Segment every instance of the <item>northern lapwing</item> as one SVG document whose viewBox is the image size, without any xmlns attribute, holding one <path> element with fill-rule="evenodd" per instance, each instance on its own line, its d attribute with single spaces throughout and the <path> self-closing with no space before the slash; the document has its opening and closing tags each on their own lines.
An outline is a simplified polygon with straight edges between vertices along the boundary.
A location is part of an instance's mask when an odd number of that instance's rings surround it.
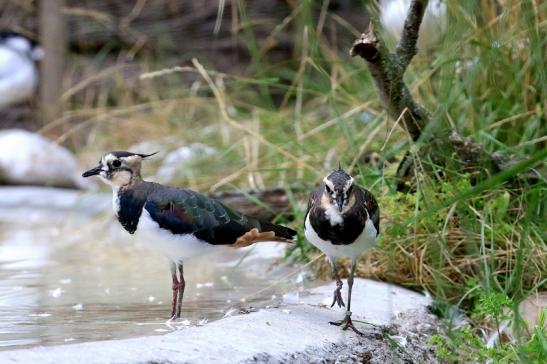
<svg viewBox="0 0 547 364">
<path fill-rule="evenodd" d="M 258 242 L 292 242 L 296 233 L 292 229 L 246 216 L 224 205 L 219 201 L 187 189 L 166 186 L 156 183 L 144 181 L 141 176 L 141 162 L 154 154 L 142 154 L 123 151 L 116 151 L 105 154 L 100 160 L 98 166 L 83 173 L 83 177 L 98 176 L 107 184 L 111 186 L 113 191 L 113 208 L 119 222 L 127 232 L 142 237 L 148 247 L 166 256 L 170 262 L 173 294 L 171 318 L 180 318 L 185 284 L 183 272 L 183 261 L 188 258 L 206 253 L 217 247 L 224 246 L 236 248 L 245 247 Z"/>
<path fill-rule="evenodd" d="M 334 325 L 342 326 L 344 330 L 350 328 L 357 333 L 361 334 L 352 323 L 351 314 L 351 298 L 354 275 L 358 256 L 365 251 L 375 246 L 379 231 L 379 208 L 375 198 L 369 191 L 355 184 L 352 177 L 339 168 L 328 175 L 323 180 L 324 184 L 317 188 L 311 195 L 305 220 L 305 235 L 308 241 L 325 253 L 332 265 L 333 272 L 337 287 L 334 291 L 331 307 L 336 304 L 340 307 L 345 306 L 342 297 L 341 290 L 343 285 L 337 271 L 336 257 L 350 257 L 352 262 L 350 274 L 348 280 L 348 291 L 347 308 L 344 319 L 330 323 Z"/>
<path fill-rule="evenodd" d="M 0 109 L 13 104 L 24 101 L 32 97 L 38 84 L 38 71 L 36 61 L 43 57 L 43 50 L 38 46 L 36 42 L 21 34 L 10 31 L 0 31 Z"/>
</svg>

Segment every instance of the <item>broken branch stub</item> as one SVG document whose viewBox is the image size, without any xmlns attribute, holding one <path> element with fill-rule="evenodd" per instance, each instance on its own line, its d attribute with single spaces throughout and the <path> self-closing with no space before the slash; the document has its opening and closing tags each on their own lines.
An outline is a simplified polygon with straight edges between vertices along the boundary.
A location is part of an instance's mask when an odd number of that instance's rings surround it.
<svg viewBox="0 0 547 364">
<path fill-rule="evenodd" d="M 378 40 L 373 30 L 372 23 L 370 23 L 369 30 L 365 33 L 363 33 L 359 39 L 355 41 L 350 51 L 350 56 L 352 57 L 359 56 L 369 62 L 376 62 L 379 56 L 379 52 L 377 48 Z"/>
</svg>

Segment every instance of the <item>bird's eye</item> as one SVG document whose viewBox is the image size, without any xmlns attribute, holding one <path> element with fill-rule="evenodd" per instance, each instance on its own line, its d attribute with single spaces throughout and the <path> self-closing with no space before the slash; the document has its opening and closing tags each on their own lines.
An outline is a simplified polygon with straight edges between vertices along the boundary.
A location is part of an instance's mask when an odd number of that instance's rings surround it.
<svg viewBox="0 0 547 364">
<path fill-rule="evenodd" d="M 328 185 L 325 185 L 325 189 L 328 194 L 332 194 L 332 191 Z"/>
<path fill-rule="evenodd" d="M 112 166 L 117 168 L 118 167 L 122 166 L 121 165 L 121 161 L 119 160 L 115 160 L 112 162 Z"/>
</svg>

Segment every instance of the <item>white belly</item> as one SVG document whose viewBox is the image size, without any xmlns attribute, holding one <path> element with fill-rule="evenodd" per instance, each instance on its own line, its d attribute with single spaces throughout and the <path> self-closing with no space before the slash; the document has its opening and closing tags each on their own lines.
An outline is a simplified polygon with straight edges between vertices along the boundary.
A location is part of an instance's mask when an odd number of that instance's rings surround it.
<svg viewBox="0 0 547 364">
<path fill-rule="evenodd" d="M 370 219 L 367 220 L 364 230 L 354 242 L 348 245 L 333 245 L 330 241 L 321 239 L 313 229 L 309 220 L 309 213 L 306 217 L 305 226 L 305 235 L 308 241 L 322 251 L 329 257 L 333 258 L 338 257 L 350 257 L 351 259 L 355 259 L 363 252 L 370 249 L 376 245 L 377 235 L 376 229 Z"/>
<path fill-rule="evenodd" d="M 209 252 L 214 249 L 220 247 L 208 243 L 195 237 L 193 234 L 186 234 L 174 235 L 168 230 L 160 228 L 159 224 L 153 220 L 147 210 L 143 209 L 137 228 L 134 235 L 143 245 L 152 250 L 167 257 L 170 261 L 180 262 L 187 258 L 194 257 Z"/>
</svg>

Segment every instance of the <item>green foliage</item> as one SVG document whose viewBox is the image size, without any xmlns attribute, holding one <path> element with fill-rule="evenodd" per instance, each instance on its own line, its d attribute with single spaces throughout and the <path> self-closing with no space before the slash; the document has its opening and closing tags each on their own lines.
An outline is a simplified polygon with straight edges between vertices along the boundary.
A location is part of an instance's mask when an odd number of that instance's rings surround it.
<svg viewBox="0 0 547 364">
<path fill-rule="evenodd" d="M 486 347 L 481 339 L 472 333 L 472 330 L 468 327 L 454 330 L 448 335 L 433 335 L 428 341 L 429 344 L 433 345 L 439 358 L 448 362 L 455 363 L 473 362 L 475 361 L 482 362 L 488 358 L 487 348 Z"/>
<path fill-rule="evenodd" d="M 428 343 L 434 347 L 439 359 L 449 363 L 491 362 L 496 363 L 520 363 L 540 364 L 547 362 L 547 330 L 544 322 L 543 325 L 539 324 L 534 328 L 534 334 L 528 339 L 517 346 L 511 343 L 504 343 L 489 347 L 486 346 L 478 331 L 468 326 L 461 328 L 454 329 L 446 335 L 437 334 L 428 339 Z"/>
<path fill-rule="evenodd" d="M 534 329 L 532 337 L 518 348 L 519 352 L 519 357 L 525 361 L 531 363 L 547 363 L 547 321 L 546 323 L 547 310 L 543 309 L 541 313 L 539 322 Z"/>
<path fill-rule="evenodd" d="M 449 326 L 445 335 L 438 334 L 431 337 L 427 343 L 434 346 L 439 358 L 450 363 L 478 362 L 511 363 L 519 362 L 528 363 L 544 363 L 547 359 L 547 330 L 545 319 L 547 310 L 543 310 L 536 326 L 532 330 L 532 335 L 525 335 L 525 340 L 513 338 L 514 341 L 504 341 L 500 326 L 501 322 L 513 322 L 513 330 L 521 330 L 514 309 L 514 302 L 504 293 L 499 291 L 487 289 L 481 286 L 477 280 L 471 279 L 467 282 L 468 292 L 467 297 L 474 300 L 475 304 L 470 311 L 470 316 L 473 320 L 471 324 L 467 324 L 455 328 Z M 498 337 L 490 347 L 486 345 L 485 331 L 491 334 L 497 333 Z M 494 322 L 495 327 L 493 332 L 490 322 Z M 480 323 L 486 323 L 486 327 L 481 327 Z"/>
<path fill-rule="evenodd" d="M 479 318 L 483 318 L 491 317 L 497 322 L 510 318 L 506 311 L 511 307 L 512 303 L 510 298 L 502 292 L 493 291 L 487 292 L 482 292 L 480 296 L 473 312 L 474 316 Z"/>
<path fill-rule="evenodd" d="M 438 357 L 443 360 L 450 363 L 459 363 L 484 362 L 491 360 L 496 363 L 514 363 L 517 358 L 510 345 L 500 345 L 493 348 L 488 348 L 480 337 L 475 334 L 471 328 L 467 327 L 454 330 L 446 336 L 434 335 L 429 339 L 429 343 L 434 346 Z"/>
</svg>

